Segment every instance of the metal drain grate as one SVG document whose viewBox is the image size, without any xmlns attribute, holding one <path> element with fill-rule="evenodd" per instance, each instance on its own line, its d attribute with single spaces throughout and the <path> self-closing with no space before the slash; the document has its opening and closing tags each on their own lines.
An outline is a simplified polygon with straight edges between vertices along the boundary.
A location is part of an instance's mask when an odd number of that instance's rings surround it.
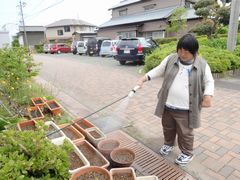
<svg viewBox="0 0 240 180">
<path fill-rule="evenodd" d="M 178 167 L 174 165 L 169 163 L 163 158 L 159 155 L 154 152 L 150 149 L 139 142 L 122 131 L 121 130 L 117 130 L 117 131 L 112 132 L 107 135 L 110 138 L 114 138 L 119 140 L 121 145 L 121 147 L 127 147 L 131 149 L 135 152 L 136 156 L 136 158 L 132 166 L 143 175 L 153 175 L 157 176 L 161 180 L 161 179 L 168 180 L 166 179 L 175 180 L 188 180 L 194 179 L 194 178 L 182 170 Z"/>
</svg>

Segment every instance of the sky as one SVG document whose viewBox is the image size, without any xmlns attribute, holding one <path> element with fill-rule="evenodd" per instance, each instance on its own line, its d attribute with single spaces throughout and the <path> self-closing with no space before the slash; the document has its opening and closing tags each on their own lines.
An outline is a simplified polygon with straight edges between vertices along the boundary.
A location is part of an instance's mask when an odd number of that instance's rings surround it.
<svg viewBox="0 0 240 180">
<path fill-rule="evenodd" d="M 108 9 L 120 2 L 120 0 L 21 0 L 25 5 L 23 9 L 24 17 L 25 21 L 25 25 L 40 25 L 44 26 L 52 23 L 58 20 L 63 19 L 78 19 L 83 20 L 98 26 L 109 20 L 111 17 L 111 13 Z M 14 35 L 18 30 L 18 25 L 20 25 L 20 19 L 21 21 L 20 13 L 20 9 L 19 4 L 20 0 L 1 0 L 0 13 L 0 32 L 5 24 L 6 30 L 10 32 L 10 35 Z"/>
</svg>

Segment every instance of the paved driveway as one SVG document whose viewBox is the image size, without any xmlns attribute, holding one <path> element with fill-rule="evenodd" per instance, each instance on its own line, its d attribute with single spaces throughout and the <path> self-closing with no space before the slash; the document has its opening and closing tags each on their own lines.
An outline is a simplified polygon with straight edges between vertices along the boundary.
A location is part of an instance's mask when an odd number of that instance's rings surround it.
<svg viewBox="0 0 240 180">
<path fill-rule="evenodd" d="M 77 116 L 84 116 L 95 111 L 128 94 L 140 76 L 139 72 L 143 66 L 137 66 L 129 65 L 120 67 L 119 63 L 110 58 L 103 58 L 61 54 L 63 55 L 35 55 L 34 58 L 37 62 L 42 62 L 42 68 L 37 79 L 38 83 L 48 84 L 51 89 L 54 93 L 62 102 L 68 110 Z M 188 166 L 183 169 L 198 179 L 240 179 L 240 123 L 239 119 L 240 115 L 240 102 L 239 79 L 229 79 L 218 81 L 212 108 L 204 109 L 202 113 L 202 127 L 195 131 L 195 159 Z M 153 115 L 156 104 L 156 95 L 161 85 L 161 80 L 157 79 L 146 83 L 143 88 L 136 93 L 132 98 L 126 98 L 122 101 L 113 105 L 97 114 L 88 118 L 107 131 L 121 127 L 125 131 L 152 149 L 157 152 L 163 141 L 161 122 L 158 118 Z M 179 152 L 177 147 L 174 151 L 167 159 L 173 162 Z M 231 89 L 231 83 L 235 85 Z"/>
</svg>

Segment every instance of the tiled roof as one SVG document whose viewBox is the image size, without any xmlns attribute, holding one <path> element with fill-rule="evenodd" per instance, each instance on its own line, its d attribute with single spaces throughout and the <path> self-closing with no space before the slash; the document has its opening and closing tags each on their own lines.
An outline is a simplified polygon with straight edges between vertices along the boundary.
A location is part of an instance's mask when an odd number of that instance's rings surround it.
<svg viewBox="0 0 240 180">
<path fill-rule="evenodd" d="M 82 20 L 70 19 L 63 19 L 58 21 L 57 21 L 46 26 L 47 27 L 57 27 L 71 25 L 83 25 L 92 26 L 96 26 L 92 24 Z"/>
<path fill-rule="evenodd" d="M 123 1 L 119 1 L 121 2 L 119 3 L 116 5 L 115 5 L 111 8 L 110 9 L 118 8 L 126 5 L 132 4 L 138 2 L 142 1 L 140 0 L 121 0 Z"/>
<path fill-rule="evenodd" d="M 44 32 L 45 31 L 45 27 L 43 26 L 25 26 L 25 30 L 28 32 Z M 24 30 L 23 26 L 19 26 L 19 31 L 21 32 L 25 31 Z"/>
<path fill-rule="evenodd" d="M 142 22 L 153 20 L 158 20 L 162 19 L 167 18 L 171 15 L 178 6 L 173 6 L 175 7 L 170 7 L 162 9 L 160 9 L 152 11 L 144 12 L 131 15 L 116 17 L 118 18 L 113 18 L 110 20 L 99 26 L 101 28 L 107 27 L 133 23 Z M 183 18 L 192 19 L 200 17 L 196 15 L 195 14 L 195 10 L 193 9 L 187 9 L 187 11 Z"/>
</svg>

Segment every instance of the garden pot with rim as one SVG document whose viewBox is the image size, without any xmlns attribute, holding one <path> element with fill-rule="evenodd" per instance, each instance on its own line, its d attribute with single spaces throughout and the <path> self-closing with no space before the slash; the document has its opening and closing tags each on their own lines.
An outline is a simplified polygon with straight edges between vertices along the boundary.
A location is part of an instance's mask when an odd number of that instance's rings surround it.
<svg viewBox="0 0 240 180">
<path fill-rule="evenodd" d="M 27 120 L 25 121 L 19 122 L 17 125 L 18 130 L 23 131 L 33 130 L 32 131 L 36 130 L 36 121 L 34 120 Z"/>
<path fill-rule="evenodd" d="M 94 125 L 89 121 L 86 119 L 78 118 L 74 120 L 72 120 L 72 123 L 75 123 L 72 125 L 86 137 L 86 129 L 89 128 L 95 127 L 95 125 Z"/>
<path fill-rule="evenodd" d="M 113 150 L 110 155 L 112 163 L 112 166 L 115 167 L 127 167 L 132 166 L 130 165 L 134 162 L 135 158 L 135 154 L 134 151 L 128 148 L 117 148 Z"/>
<path fill-rule="evenodd" d="M 87 141 L 86 140 L 79 142 L 75 143 L 76 147 L 79 149 L 89 162 L 90 164 L 90 166 L 97 166 L 105 168 L 107 168 L 110 164 L 108 160 L 93 146 Z"/>
<path fill-rule="evenodd" d="M 111 173 L 112 180 L 136 180 L 136 175 L 134 169 L 130 167 L 127 167 L 123 168 L 112 168 L 110 171 L 110 175 Z"/>
<path fill-rule="evenodd" d="M 96 180 L 94 179 L 103 180 L 112 180 L 111 176 L 109 171 L 104 168 L 95 166 L 89 166 L 91 167 L 87 167 L 80 170 L 72 175 L 71 180 Z"/>
<path fill-rule="evenodd" d="M 120 146 L 120 142 L 118 140 L 114 139 L 107 139 L 109 138 L 102 140 L 98 143 L 98 149 L 108 160 L 112 159 L 110 158 L 110 154 L 114 149 L 119 147 Z"/>
<path fill-rule="evenodd" d="M 42 112 L 38 106 L 34 106 L 36 107 L 29 107 L 28 110 L 29 116 L 31 120 L 37 120 L 44 119 L 44 116 Z"/>
<path fill-rule="evenodd" d="M 85 130 L 86 132 L 86 136 L 90 143 L 91 142 L 96 148 L 99 142 L 100 141 L 106 138 L 106 136 L 100 129 L 96 127 L 91 127 L 93 128 L 89 128 Z"/>
<path fill-rule="evenodd" d="M 51 140 L 52 143 L 57 144 L 62 144 L 64 140 L 65 138 L 66 140 L 66 136 L 65 135 L 56 124 L 52 121 L 46 121 L 45 124 L 46 126 L 47 124 L 48 128 L 47 134 L 49 134 L 55 131 L 56 131 L 56 132 L 46 137 L 50 140 Z"/>
<path fill-rule="evenodd" d="M 160 179 L 156 176 L 140 176 L 135 179 L 137 180 L 158 180 Z"/>
<path fill-rule="evenodd" d="M 70 126 L 67 122 L 66 124 L 63 124 L 59 125 L 59 128 L 61 128 L 61 130 L 67 137 L 73 141 L 73 143 L 75 143 L 79 141 L 83 141 L 85 138 L 78 130 L 71 125 Z"/>
<path fill-rule="evenodd" d="M 31 98 L 31 100 L 34 106 L 38 106 L 40 109 L 44 107 L 45 103 L 44 99 L 40 97 L 34 97 L 36 98 Z"/>
<path fill-rule="evenodd" d="M 62 109 L 60 104 L 54 99 L 52 100 L 50 100 L 46 101 L 46 105 L 50 111 L 54 116 L 59 115 L 61 113 L 61 109 Z"/>
<path fill-rule="evenodd" d="M 72 174 L 73 174 L 86 167 L 89 167 L 90 165 L 89 161 L 86 158 L 82 153 L 76 146 L 69 138 L 64 139 L 69 142 L 73 148 L 73 150 L 74 151 L 70 152 L 69 156 L 70 162 L 69 173 Z M 64 141 L 60 141 L 55 145 L 62 145 Z"/>
</svg>

